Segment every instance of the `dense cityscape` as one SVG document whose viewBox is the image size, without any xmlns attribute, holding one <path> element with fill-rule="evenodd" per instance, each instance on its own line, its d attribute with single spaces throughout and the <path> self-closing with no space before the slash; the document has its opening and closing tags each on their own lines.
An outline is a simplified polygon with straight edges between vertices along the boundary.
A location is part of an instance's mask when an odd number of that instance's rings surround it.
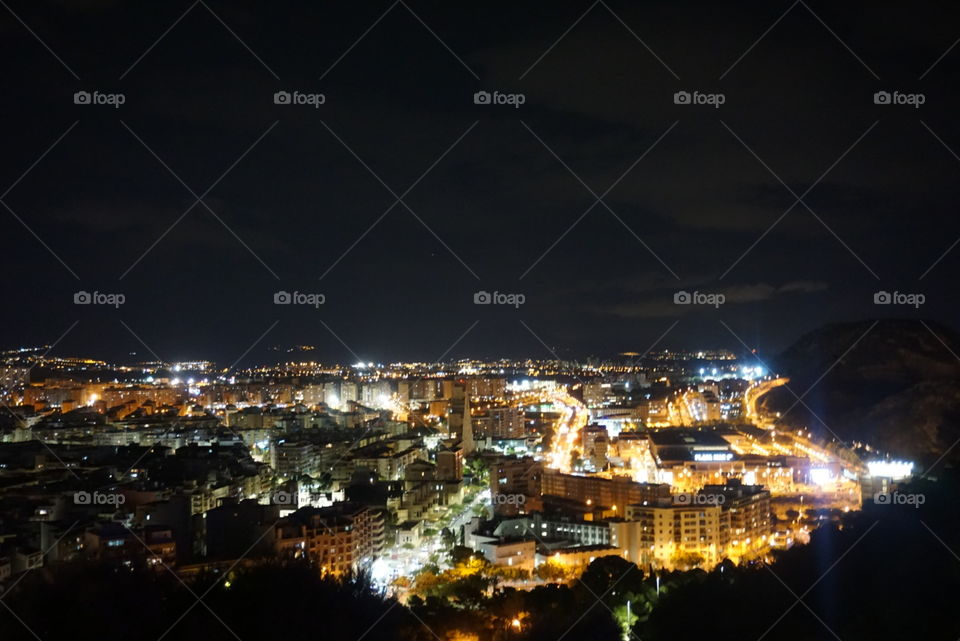
<svg viewBox="0 0 960 641">
<path fill-rule="evenodd" d="M 552 2 L 165 0 L 0 0 L 0 132 L 0 641 L 883 641 L 960 639 L 960 307 L 955 276 L 960 262 L 960 10 L 952 3 L 563 0 Z"/>
<path fill-rule="evenodd" d="M 363 575 L 373 593 L 409 605 L 445 594 L 462 606 L 504 589 L 524 591 L 576 582 L 597 563 L 617 563 L 660 581 L 660 575 L 772 564 L 777 552 L 808 544 L 819 527 L 834 527 L 866 503 L 917 503 L 917 496 L 896 490 L 916 472 L 914 465 L 864 443 L 847 444 L 784 423 L 764 405 L 765 394 L 789 381 L 727 351 L 659 352 L 613 362 L 518 361 L 328 365 L 296 362 L 229 372 L 208 361 L 116 365 L 90 358 L 54 358 L 41 346 L 3 352 L 3 428 L 0 449 L 0 581 L 13 587 L 32 570 L 90 564 L 174 574 L 182 579 L 212 574 L 226 587 L 247 569 L 278 563 L 304 562 L 323 579 L 351 581 Z M 630 611 L 625 601 L 609 611 L 626 638 L 650 605 L 640 598 Z M 528 613 L 516 609 L 505 621 L 505 631 L 522 632 Z"/>
</svg>

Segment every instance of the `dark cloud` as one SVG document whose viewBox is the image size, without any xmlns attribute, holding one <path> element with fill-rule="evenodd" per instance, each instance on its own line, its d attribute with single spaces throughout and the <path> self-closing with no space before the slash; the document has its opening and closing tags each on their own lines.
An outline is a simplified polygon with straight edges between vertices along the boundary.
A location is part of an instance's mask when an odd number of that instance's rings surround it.
<svg viewBox="0 0 960 641">
<path fill-rule="evenodd" d="M 798 4 L 760 39 L 789 6 L 679 2 L 599 4 L 558 41 L 590 5 L 570 1 L 539 8 L 500 2 L 465 8 L 435 1 L 396 6 L 358 41 L 389 6 L 292 3 L 280 9 L 246 1 L 199 4 L 162 38 L 191 3 L 11 2 L 10 6 L 55 53 L 55 57 L 8 12 L 0 18 L 7 87 L 3 100 L 5 151 L 0 162 L 0 193 L 13 183 L 73 121 L 80 123 L 2 199 L 80 278 L 80 284 L 8 211 L 2 263 L 7 296 L 30 312 L 0 319 L 3 343 L 49 342 L 76 318 L 82 321 L 64 349 L 121 358 L 130 350 L 118 314 L 73 307 L 70 294 L 79 287 L 123 288 L 130 295 L 121 317 L 159 351 L 229 361 L 276 320 L 270 344 L 317 344 L 313 356 L 327 360 L 420 358 L 442 354 L 467 327 L 479 322 L 450 355 L 550 355 L 520 320 L 559 353 L 579 356 L 645 348 L 676 318 L 666 346 L 741 347 L 719 319 L 765 349 L 779 349 L 819 324 L 878 315 L 871 294 L 878 289 L 925 292 L 925 314 L 949 323 L 958 310 L 951 281 L 958 257 L 950 253 L 921 281 L 917 280 L 960 236 L 957 218 L 960 130 L 954 116 L 960 56 L 955 50 L 931 67 L 954 41 L 955 10 L 944 5 L 854 4 Z M 279 288 L 323 291 L 330 302 L 322 310 L 276 309 L 271 294 Z M 716 310 L 672 305 L 672 294 L 681 289 L 725 293 L 728 302 Z M 525 293 L 523 309 L 480 308 L 471 302 L 477 289 Z M 124 93 L 121 109 L 74 106 L 72 96 L 78 90 Z M 321 109 L 274 105 L 276 90 L 324 93 Z M 877 90 L 924 93 L 923 108 L 872 104 Z M 524 93 L 522 107 L 472 104 L 478 90 Z M 675 91 L 723 93 L 721 108 L 673 104 Z M 222 222 L 200 205 L 175 222 L 214 183 L 205 201 Z M 250 360 L 275 357 L 257 348 Z M 386 210 L 418 179 L 401 204 Z"/>
</svg>

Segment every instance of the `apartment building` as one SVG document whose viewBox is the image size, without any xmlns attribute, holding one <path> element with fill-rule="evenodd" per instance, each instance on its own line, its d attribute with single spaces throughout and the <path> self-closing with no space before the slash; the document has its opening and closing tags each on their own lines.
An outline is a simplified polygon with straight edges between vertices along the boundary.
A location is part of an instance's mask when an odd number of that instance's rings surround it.
<svg viewBox="0 0 960 641">
<path fill-rule="evenodd" d="M 641 566 L 651 566 L 669 569 L 682 569 L 695 566 L 711 568 L 727 557 L 736 562 L 764 553 L 772 541 L 772 528 L 769 493 L 760 486 L 747 486 L 732 482 L 726 485 L 707 486 L 700 493 L 674 496 L 654 503 L 628 505 L 621 520 L 610 521 L 610 544 L 621 549 L 625 558 Z"/>
<path fill-rule="evenodd" d="M 340 576 L 355 572 L 364 564 L 368 564 L 381 553 L 384 545 L 384 519 L 381 513 L 356 503 L 345 502 L 324 508 L 302 508 L 278 522 L 275 528 L 275 550 L 281 558 L 308 558 L 318 564 L 322 573 Z"/>
</svg>

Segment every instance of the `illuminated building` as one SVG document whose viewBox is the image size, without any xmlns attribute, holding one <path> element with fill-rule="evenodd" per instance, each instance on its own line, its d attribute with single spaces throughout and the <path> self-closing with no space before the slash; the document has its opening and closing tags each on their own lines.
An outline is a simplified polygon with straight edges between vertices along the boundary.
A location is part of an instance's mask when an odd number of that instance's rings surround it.
<svg viewBox="0 0 960 641">
<path fill-rule="evenodd" d="M 463 450 L 459 447 L 440 446 L 436 456 L 437 460 L 436 470 L 438 479 L 460 481 L 463 477 Z"/>
<path fill-rule="evenodd" d="M 354 572 L 377 557 L 384 547 L 384 520 L 381 514 L 358 504 L 346 502 L 323 508 L 305 508 L 298 510 L 276 524 L 274 545 L 277 553 L 281 558 L 308 558 L 317 563 L 323 573 L 339 576 Z"/>
<path fill-rule="evenodd" d="M 293 478 L 305 474 L 309 475 L 317 472 L 319 462 L 316 446 L 311 443 L 303 442 L 278 442 L 273 444 L 270 451 L 272 457 L 271 466 L 281 478 Z"/>
<path fill-rule="evenodd" d="M 613 513 L 624 509 L 626 505 L 654 501 L 669 496 L 670 488 L 667 484 L 638 483 L 626 476 L 615 476 L 611 478 L 565 474 L 552 470 L 545 470 L 542 479 L 542 494 L 556 496 L 586 504 L 604 508 Z"/>
<path fill-rule="evenodd" d="M 531 536 L 544 541 L 560 541 L 581 546 L 608 545 L 610 540 L 610 530 L 606 523 L 575 520 L 564 520 L 545 518 L 538 512 L 531 515 L 512 518 L 506 518 L 499 523 L 493 531 L 493 535 L 514 538 Z"/>
<path fill-rule="evenodd" d="M 485 437 L 495 439 L 516 439 L 521 438 L 525 435 L 524 415 L 521 409 L 513 406 L 502 406 L 500 407 L 491 407 L 472 417 L 472 422 L 475 437 Z"/>
<path fill-rule="evenodd" d="M 467 377 L 465 382 L 467 393 L 471 398 L 480 399 L 503 399 L 506 394 L 506 380 L 502 378 L 472 377 Z M 448 397 L 446 383 L 445 381 L 444 395 Z"/>
<path fill-rule="evenodd" d="M 599 381 L 591 381 L 583 384 L 583 402 L 590 408 L 598 407 L 604 404 L 610 394 L 611 384 Z"/>
<path fill-rule="evenodd" d="M 542 507 L 540 496 L 541 496 L 543 468 L 542 463 L 531 457 L 508 457 L 504 456 L 491 461 L 489 478 L 491 497 L 503 496 L 514 497 L 513 501 L 493 499 L 494 513 L 502 515 L 512 515 L 536 511 Z M 522 502 L 516 499 L 520 496 L 524 497 Z"/>
<path fill-rule="evenodd" d="M 621 548 L 625 558 L 639 565 L 676 569 L 696 565 L 708 569 L 728 557 L 735 562 L 760 555 L 773 544 L 769 492 L 758 486 L 745 486 L 735 482 L 722 486 L 707 486 L 700 493 L 675 496 L 646 504 L 627 505 L 623 519 L 610 522 L 610 544 Z"/>
<path fill-rule="evenodd" d="M 537 554 L 537 565 L 544 562 L 550 562 L 566 568 L 584 568 L 598 558 L 609 556 L 623 556 L 623 550 L 613 546 L 598 544 L 550 550 L 543 550 L 542 554 Z"/>
<path fill-rule="evenodd" d="M 383 480 L 398 480 L 402 478 L 406 466 L 413 463 L 424 455 L 423 446 L 416 445 L 400 449 L 398 441 L 389 441 L 382 443 L 376 443 L 362 448 L 349 456 L 355 470 L 367 469 L 374 472 Z"/>
<path fill-rule="evenodd" d="M 485 558 L 493 565 L 518 568 L 532 571 L 536 564 L 536 540 L 517 540 L 495 539 L 487 541 L 479 542 L 479 548 Z"/>
</svg>

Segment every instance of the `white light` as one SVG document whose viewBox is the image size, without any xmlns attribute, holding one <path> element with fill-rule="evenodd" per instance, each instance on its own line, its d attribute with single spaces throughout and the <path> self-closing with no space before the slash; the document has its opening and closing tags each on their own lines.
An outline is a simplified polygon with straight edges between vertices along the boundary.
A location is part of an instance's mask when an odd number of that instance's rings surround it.
<svg viewBox="0 0 960 641">
<path fill-rule="evenodd" d="M 719 452 L 717 453 L 700 453 L 694 454 L 694 460 L 698 462 L 720 462 L 732 460 L 734 454 L 727 452 Z"/>
<path fill-rule="evenodd" d="M 914 463 L 907 461 L 888 461 L 881 460 L 877 461 L 866 462 L 868 469 L 871 476 L 889 478 L 892 480 L 898 480 L 906 478 L 910 476 Z"/>
<path fill-rule="evenodd" d="M 836 476 L 830 469 L 824 468 L 811 468 L 809 474 L 811 482 L 817 485 L 825 485 L 833 482 L 836 480 Z"/>
</svg>

